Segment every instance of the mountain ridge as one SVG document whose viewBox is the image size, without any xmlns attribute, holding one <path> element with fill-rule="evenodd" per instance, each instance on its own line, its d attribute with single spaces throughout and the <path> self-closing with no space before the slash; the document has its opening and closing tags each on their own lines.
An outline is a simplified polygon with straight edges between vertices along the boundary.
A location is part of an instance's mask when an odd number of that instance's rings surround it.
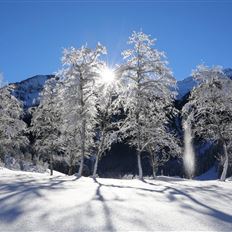
<svg viewBox="0 0 232 232">
<path fill-rule="evenodd" d="M 36 75 L 34 76 L 29 78 L 21 81 L 19 82 L 11 83 L 7 86 L 11 92 L 11 94 L 23 103 L 23 107 L 26 109 L 30 108 L 31 107 L 38 106 L 39 104 L 40 96 L 39 96 L 44 86 L 46 81 L 51 78 L 55 76 L 53 75 Z"/>
<path fill-rule="evenodd" d="M 55 75 L 50 74 L 44 75 L 37 75 L 33 76 L 21 81 L 17 82 L 10 83 L 8 86 L 10 89 L 13 95 L 18 99 L 23 102 L 25 108 L 27 109 L 33 106 L 38 106 L 39 102 L 39 95 L 42 90 L 45 83 L 48 79 L 55 77 Z M 194 80 L 192 76 L 189 76 L 182 80 L 178 80 L 177 83 L 177 100 L 180 100 L 196 86 L 197 86 L 197 82 Z M 232 68 L 225 68 L 223 70 L 226 76 L 228 76 L 231 80 L 232 78 Z"/>
<path fill-rule="evenodd" d="M 178 100 L 182 99 L 185 95 L 189 93 L 193 88 L 197 86 L 197 81 L 194 80 L 192 76 L 190 76 L 182 80 L 177 81 L 177 93 L 178 91 L 177 100 Z M 223 69 L 224 74 L 229 78 L 232 79 L 232 68 L 227 68 Z"/>
</svg>

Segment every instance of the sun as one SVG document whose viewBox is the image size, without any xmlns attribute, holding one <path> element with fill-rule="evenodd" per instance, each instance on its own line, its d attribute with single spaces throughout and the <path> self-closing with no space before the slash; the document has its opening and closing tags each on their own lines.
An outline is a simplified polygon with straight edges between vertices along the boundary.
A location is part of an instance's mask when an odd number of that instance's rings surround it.
<svg viewBox="0 0 232 232">
<path fill-rule="evenodd" d="M 112 83 L 115 79 L 115 74 L 113 70 L 107 67 L 106 67 L 102 70 L 101 71 L 100 75 L 103 82 L 108 84 Z"/>
</svg>

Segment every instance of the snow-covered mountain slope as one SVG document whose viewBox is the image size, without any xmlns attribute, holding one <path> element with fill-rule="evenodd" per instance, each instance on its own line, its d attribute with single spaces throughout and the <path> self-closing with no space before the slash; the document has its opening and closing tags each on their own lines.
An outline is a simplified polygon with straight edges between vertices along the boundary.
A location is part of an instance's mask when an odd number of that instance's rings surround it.
<svg viewBox="0 0 232 232">
<path fill-rule="evenodd" d="M 197 83 L 191 76 L 184 79 L 185 80 L 177 81 L 177 90 L 178 92 L 177 99 L 180 99 L 193 89 L 197 84 Z"/>
<path fill-rule="evenodd" d="M 224 69 L 224 71 L 225 75 L 229 77 L 231 80 L 232 78 L 232 69 L 231 68 L 228 68 Z"/>
<path fill-rule="evenodd" d="M 8 87 L 12 90 L 12 94 L 17 98 L 23 102 L 24 106 L 26 109 L 39 104 L 39 93 L 41 92 L 46 81 L 47 80 L 55 76 L 53 75 L 37 75 L 20 82 L 9 84 L 10 85 Z M 177 81 L 178 92 L 177 99 L 180 99 L 189 92 L 197 85 L 196 81 L 190 76 L 183 80 L 179 81 Z M 230 78 L 232 79 L 232 69 L 228 68 L 224 70 L 225 74 Z"/>
<path fill-rule="evenodd" d="M 178 91 L 177 99 L 180 99 L 193 89 L 193 88 L 197 86 L 197 82 L 194 80 L 192 76 L 188 77 L 183 80 L 177 81 L 177 93 Z M 223 70 L 226 76 L 228 76 L 231 80 L 232 78 L 232 70 L 231 68 L 227 68 Z"/>
<path fill-rule="evenodd" d="M 47 80 L 55 76 L 53 75 L 37 75 L 35 76 L 30 78 L 23 81 L 11 84 L 8 87 L 11 89 L 12 93 L 15 97 L 23 102 L 25 108 L 29 108 L 33 106 L 37 106 L 39 103 L 39 95 L 42 90 L 44 85 L 46 81 Z"/>
<path fill-rule="evenodd" d="M 58 175 L 51 177 L 47 174 L 43 174 L 16 172 L 0 172 L 0 231 L 80 231 L 173 231 L 232 231 L 232 210 L 230 202 L 232 201 L 232 186 L 230 182 L 210 181 L 192 181 L 176 178 L 159 178 L 156 180 L 147 180 L 143 182 L 138 180 L 101 179 L 83 178 L 78 179 L 74 176 L 68 176 Z"/>
</svg>

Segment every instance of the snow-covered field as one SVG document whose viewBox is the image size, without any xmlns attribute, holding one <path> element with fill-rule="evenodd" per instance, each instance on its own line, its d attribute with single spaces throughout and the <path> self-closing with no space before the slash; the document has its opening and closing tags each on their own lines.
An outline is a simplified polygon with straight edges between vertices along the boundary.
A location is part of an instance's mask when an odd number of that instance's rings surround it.
<svg viewBox="0 0 232 232">
<path fill-rule="evenodd" d="M 94 180 L 90 178 L 83 178 L 78 179 L 74 176 L 70 177 L 57 173 L 52 177 L 47 174 L 40 174 L 7 170 L 2 168 L 0 171 L 0 232 L 9 231 L 79 231 L 121 231 L 136 230 L 151 231 L 160 230 L 169 231 L 174 230 L 179 231 L 188 230 L 228 231 L 232 231 L 232 182 L 230 181 L 224 183 L 217 181 L 191 181 L 175 178 L 159 177 L 159 180 L 147 180 L 143 182 L 135 180 L 101 179 Z"/>
</svg>

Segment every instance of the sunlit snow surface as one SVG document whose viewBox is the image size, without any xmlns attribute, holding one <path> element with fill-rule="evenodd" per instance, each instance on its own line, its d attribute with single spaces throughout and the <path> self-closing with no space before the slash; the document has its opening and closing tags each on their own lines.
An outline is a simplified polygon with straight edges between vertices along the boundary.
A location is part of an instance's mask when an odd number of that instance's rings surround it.
<svg viewBox="0 0 232 232">
<path fill-rule="evenodd" d="M 77 180 L 75 176 L 69 177 L 56 172 L 55 176 L 51 177 L 47 174 L 39 174 L 16 171 L 10 171 L 6 169 L 0 169 L 0 231 L 116 231 L 140 230 L 147 231 L 161 230 L 166 231 L 174 230 L 179 231 L 188 230 L 228 231 L 232 231 L 232 182 L 228 181 L 224 183 L 219 181 L 192 181 L 176 178 L 160 177 L 156 180 L 147 180 L 143 182 L 136 180 L 102 179 L 81 178 Z"/>
</svg>

